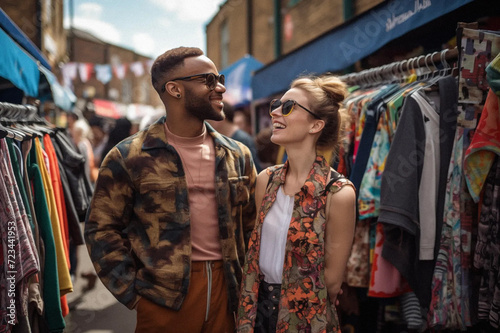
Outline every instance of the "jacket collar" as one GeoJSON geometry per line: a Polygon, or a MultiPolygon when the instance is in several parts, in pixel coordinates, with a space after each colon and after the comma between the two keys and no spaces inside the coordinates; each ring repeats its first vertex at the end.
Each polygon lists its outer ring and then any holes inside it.
{"type": "MultiPolygon", "coordinates": [[[[162,148],[172,149],[172,146],[168,142],[165,132],[164,125],[166,121],[166,116],[163,116],[145,130],[145,138],[143,142],[142,149],[146,150],[162,148]]],[[[230,143],[227,138],[223,136],[219,133],[209,124],[206,121],[205,124],[207,130],[214,140],[214,145],[217,147],[221,146],[227,149],[231,150],[235,150],[235,146],[230,143]]]]}
{"type": "MultiPolygon", "coordinates": [[[[325,188],[328,176],[330,172],[330,167],[328,163],[324,157],[320,155],[317,155],[307,178],[304,184],[300,190],[306,193],[311,196],[318,196],[322,194],[325,188]]],[[[289,162],[288,160],[284,163],[283,167],[277,177],[275,178],[277,185],[282,185],[285,183],[287,171],[289,166],[289,162]]]]}

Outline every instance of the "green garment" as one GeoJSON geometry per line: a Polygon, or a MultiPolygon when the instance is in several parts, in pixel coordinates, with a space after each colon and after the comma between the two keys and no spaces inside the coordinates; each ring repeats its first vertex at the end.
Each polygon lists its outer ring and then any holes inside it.
{"type": "Polygon", "coordinates": [[[26,167],[33,190],[34,205],[36,218],[40,232],[40,236],[43,241],[45,249],[45,262],[43,263],[44,269],[42,278],[43,292],[43,297],[45,308],[45,317],[51,333],[63,332],[65,326],[65,322],[62,314],[59,287],[59,281],[57,271],[57,261],[55,245],[51,222],[41,174],[39,167],[36,163],[36,156],[35,145],[33,145],[29,155],[26,167]]]}

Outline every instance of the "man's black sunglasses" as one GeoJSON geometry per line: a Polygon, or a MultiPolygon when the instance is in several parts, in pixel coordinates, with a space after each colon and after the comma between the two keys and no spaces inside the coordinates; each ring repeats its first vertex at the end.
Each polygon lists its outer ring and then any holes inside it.
{"type": "Polygon", "coordinates": [[[311,111],[294,100],[288,100],[282,103],[282,101],[278,99],[271,100],[269,112],[271,114],[274,110],[278,108],[282,105],[282,116],[286,116],[290,115],[293,110],[295,105],[297,105],[309,113],[317,119],[322,119],[317,115],[315,114],[311,111]]]}
{"type": "Polygon", "coordinates": [[[166,89],[165,86],[167,82],[172,81],[185,80],[189,81],[202,78],[205,79],[205,83],[204,83],[210,90],[214,90],[217,86],[218,83],[225,84],[225,77],[223,74],[217,75],[213,73],[205,73],[201,74],[197,74],[189,76],[181,77],[169,80],[163,84],[162,88],[162,92],[165,92],[166,89]]]}

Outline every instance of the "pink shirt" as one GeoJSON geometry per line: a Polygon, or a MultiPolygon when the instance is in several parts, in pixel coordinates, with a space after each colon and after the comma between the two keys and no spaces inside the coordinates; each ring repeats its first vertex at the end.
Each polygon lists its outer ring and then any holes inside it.
{"type": "Polygon", "coordinates": [[[175,135],[169,131],[165,123],[166,134],[168,143],[172,145],[180,155],[182,162],[188,187],[188,191],[191,222],[192,261],[222,260],[222,255],[219,232],[217,208],[215,193],[215,150],[213,140],[207,131],[205,126],[203,133],[199,136],[193,137],[183,137],[175,135]]]}

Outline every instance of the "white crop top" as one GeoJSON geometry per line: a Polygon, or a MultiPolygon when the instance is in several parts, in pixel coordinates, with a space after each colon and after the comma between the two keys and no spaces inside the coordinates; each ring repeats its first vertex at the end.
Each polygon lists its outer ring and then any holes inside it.
{"type": "Polygon", "coordinates": [[[285,249],[288,231],[293,211],[294,203],[294,196],[285,195],[281,185],[278,190],[276,199],[264,219],[261,234],[261,241],[259,261],[260,271],[264,275],[264,279],[267,283],[282,284],[282,277],[285,254],[285,249]]]}

